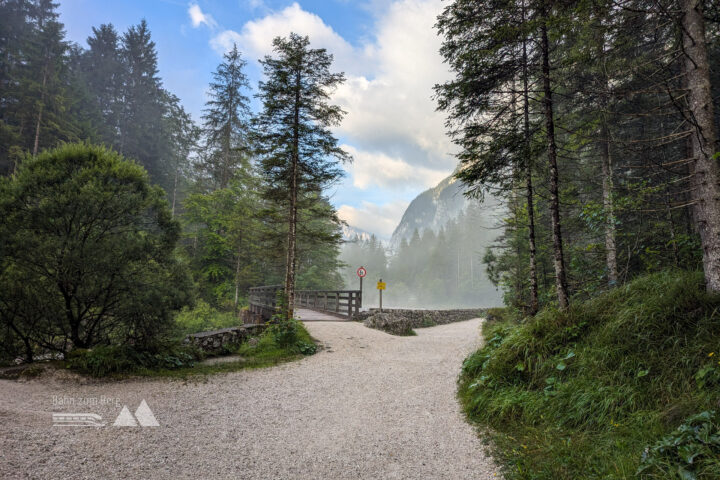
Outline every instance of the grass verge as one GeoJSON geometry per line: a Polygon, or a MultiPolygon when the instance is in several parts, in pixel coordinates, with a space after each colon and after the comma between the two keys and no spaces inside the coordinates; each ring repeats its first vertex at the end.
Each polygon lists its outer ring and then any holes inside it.
{"type": "Polygon", "coordinates": [[[497,456],[505,463],[508,479],[589,479],[649,478],[720,479],[720,432],[715,411],[720,405],[720,297],[706,293],[700,273],[675,271],[648,275],[587,302],[574,305],[564,313],[550,308],[520,324],[504,318],[483,325],[486,345],[465,360],[459,382],[459,397],[470,420],[491,428],[497,456]],[[693,416],[706,412],[700,419],[693,416]]]}
{"type": "Polygon", "coordinates": [[[90,351],[75,351],[65,363],[66,367],[90,376],[106,378],[124,378],[130,376],[186,378],[193,376],[232,372],[247,369],[268,367],[299,359],[304,356],[314,354],[316,350],[315,342],[300,322],[292,321],[291,326],[280,333],[273,325],[253,342],[246,341],[228,353],[238,355],[238,360],[211,364],[198,363],[203,359],[202,353],[195,349],[177,345],[159,348],[152,352],[139,352],[129,347],[97,347],[90,351]]]}

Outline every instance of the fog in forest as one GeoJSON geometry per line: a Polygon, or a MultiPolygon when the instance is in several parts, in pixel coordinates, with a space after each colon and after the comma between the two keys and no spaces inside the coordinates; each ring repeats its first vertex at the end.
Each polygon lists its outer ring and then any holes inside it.
{"type": "Polygon", "coordinates": [[[419,231],[415,229],[409,238],[396,239],[395,244],[381,241],[374,236],[363,238],[357,235],[342,246],[340,260],[346,264],[342,269],[342,275],[346,288],[358,290],[360,283],[356,271],[359,266],[365,267],[367,274],[363,281],[363,308],[378,307],[379,295],[376,285],[381,278],[387,286],[383,294],[383,308],[416,308],[431,309],[489,307],[502,305],[502,294],[489,280],[484,260],[488,248],[494,245],[499,238],[502,209],[477,202],[468,202],[468,207],[437,230],[429,228],[419,231]]]}

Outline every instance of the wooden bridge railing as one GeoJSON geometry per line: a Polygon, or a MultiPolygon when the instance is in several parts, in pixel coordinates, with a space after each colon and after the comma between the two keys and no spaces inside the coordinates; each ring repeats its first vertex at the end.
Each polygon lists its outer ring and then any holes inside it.
{"type": "Polygon", "coordinates": [[[331,291],[309,290],[302,290],[295,293],[295,306],[308,308],[313,310],[326,312],[346,317],[350,319],[356,314],[358,314],[362,305],[361,290],[341,290],[331,291]]]}
{"type": "MultiPolygon", "coordinates": [[[[296,290],[295,295],[295,307],[302,307],[318,311],[322,311],[351,319],[353,315],[358,314],[362,305],[362,295],[360,290],[296,290]]],[[[268,320],[277,310],[277,300],[278,292],[284,288],[280,285],[274,285],[249,288],[249,308],[252,313],[258,314],[268,320]]]]}
{"type": "Polygon", "coordinates": [[[260,315],[263,319],[267,320],[271,318],[273,314],[277,311],[277,293],[283,289],[283,285],[272,285],[270,286],[266,286],[254,287],[249,289],[249,309],[251,313],[260,315]]]}

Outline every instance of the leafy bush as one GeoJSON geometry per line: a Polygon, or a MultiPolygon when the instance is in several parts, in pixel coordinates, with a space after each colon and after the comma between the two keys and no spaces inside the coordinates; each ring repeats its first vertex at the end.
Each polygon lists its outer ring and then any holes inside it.
{"type": "Polygon", "coordinates": [[[0,302],[0,328],[11,332],[26,345],[26,356],[31,356],[34,343],[59,351],[69,342],[76,348],[90,348],[95,345],[131,341],[136,344],[153,342],[172,328],[172,312],[190,303],[192,286],[189,274],[175,254],[175,246],[180,234],[180,225],[172,217],[165,194],[161,188],[151,184],[147,173],[142,167],[103,147],[84,144],[66,144],[25,159],[11,178],[0,178],[0,287],[5,302],[0,302]]]}
{"type": "Polygon", "coordinates": [[[298,342],[300,329],[303,328],[299,321],[292,319],[285,319],[280,316],[274,316],[272,322],[267,329],[265,333],[273,338],[275,343],[280,347],[285,348],[296,345],[298,342]]]}
{"type": "Polygon", "coordinates": [[[496,307],[490,308],[486,310],[485,316],[487,321],[492,322],[500,322],[505,321],[510,319],[510,313],[507,307],[503,308],[496,307]]]}
{"type": "Polygon", "coordinates": [[[184,335],[236,326],[241,322],[233,313],[227,312],[219,312],[204,301],[198,301],[194,308],[185,307],[175,316],[175,321],[180,331],[184,335]]]}
{"type": "MultiPolygon", "coordinates": [[[[706,365],[695,374],[695,380],[699,387],[704,388],[720,387],[720,361],[716,362],[712,362],[706,365]]],[[[714,352],[710,352],[709,356],[714,356],[714,352]]]]}
{"type": "Polygon", "coordinates": [[[98,346],[91,350],[81,349],[76,349],[68,355],[67,362],[68,367],[96,377],[103,377],[114,374],[125,374],[137,372],[143,369],[174,369],[194,366],[200,355],[194,350],[188,347],[173,345],[151,350],[141,350],[128,346],[98,346]]]}
{"type": "Polygon", "coordinates": [[[689,418],[676,430],[662,439],[644,452],[641,465],[637,472],[641,478],[654,478],[692,480],[700,478],[715,479],[720,478],[720,415],[714,411],[706,411],[689,418]]]}
{"type": "Polygon", "coordinates": [[[720,391],[715,386],[715,366],[707,363],[720,344],[720,297],[707,293],[700,273],[674,271],[648,275],[584,303],[576,302],[567,312],[549,308],[520,324],[509,321],[486,323],[483,329],[487,344],[465,360],[460,378],[460,396],[466,412],[472,419],[492,427],[499,452],[510,464],[506,478],[563,479],[586,478],[626,478],[635,474],[644,448],[675,428],[680,420],[695,412],[713,409],[720,399],[720,391]]]}
{"type": "Polygon", "coordinates": [[[317,347],[302,323],[294,319],[286,320],[279,316],[277,316],[272,319],[276,323],[271,323],[259,338],[257,344],[253,345],[249,342],[242,344],[238,350],[238,354],[245,357],[260,358],[282,358],[298,354],[309,355],[316,353],[317,347]]]}
{"type": "Polygon", "coordinates": [[[301,341],[302,342],[298,342],[297,346],[300,352],[304,355],[311,355],[315,354],[317,350],[317,346],[313,343],[312,343],[301,341]]]}

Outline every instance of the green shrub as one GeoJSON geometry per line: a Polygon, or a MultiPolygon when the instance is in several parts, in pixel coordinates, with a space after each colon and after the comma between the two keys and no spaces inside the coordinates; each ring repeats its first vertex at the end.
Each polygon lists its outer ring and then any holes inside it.
{"type": "Polygon", "coordinates": [[[175,369],[194,366],[199,357],[198,353],[191,348],[182,346],[173,345],[160,347],[153,350],[141,350],[128,346],[98,346],[91,350],[79,349],[75,350],[68,355],[67,362],[68,367],[96,377],[103,377],[115,374],[127,374],[137,372],[144,369],[158,370],[163,369],[175,369]]]}
{"type": "MultiPolygon", "coordinates": [[[[696,382],[700,388],[713,388],[720,387],[720,361],[716,362],[713,361],[702,367],[694,376],[696,382]]],[[[714,356],[716,352],[710,352],[709,356],[714,356]]]]}
{"type": "Polygon", "coordinates": [[[230,312],[220,312],[212,307],[204,301],[200,300],[193,309],[185,307],[175,316],[175,322],[183,336],[189,334],[202,332],[237,326],[240,322],[236,315],[230,312]]]}
{"type": "Polygon", "coordinates": [[[316,353],[317,347],[302,323],[294,319],[288,321],[278,316],[273,318],[274,323],[271,323],[259,338],[257,344],[253,346],[248,342],[241,345],[238,351],[238,354],[245,357],[251,357],[255,358],[262,357],[268,358],[277,357],[285,357],[298,354],[309,355],[316,353]]]}
{"type": "Polygon", "coordinates": [[[20,376],[26,378],[33,378],[38,377],[43,374],[46,370],[45,365],[36,363],[31,364],[20,373],[20,376]]]}
{"type": "Polygon", "coordinates": [[[494,308],[490,308],[486,310],[485,316],[486,320],[490,322],[501,322],[506,321],[510,319],[509,308],[504,308],[496,307],[494,308]]]}
{"type": "Polygon", "coordinates": [[[173,312],[191,303],[192,281],[186,266],[178,260],[175,249],[180,233],[180,223],[173,219],[164,190],[151,183],[147,173],[141,166],[104,147],[78,143],[64,144],[23,160],[13,176],[0,179],[0,288],[4,301],[0,303],[0,329],[12,328],[12,340],[33,345],[61,345],[67,341],[79,348],[122,342],[150,343],[167,334],[173,327],[173,312]]]}
{"type": "Polygon", "coordinates": [[[706,411],[689,418],[676,430],[663,438],[643,453],[641,467],[637,470],[641,478],[655,478],[688,480],[701,478],[714,479],[720,478],[720,415],[714,411],[706,411]]]}
{"type": "Polygon", "coordinates": [[[421,323],[420,328],[434,327],[438,324],[428,315],[424,315],[421,323]]]}
{"type": "Polygon", "coordinates": [[[282,348],[292,347],[298,343],[300,329],[303,328],[299,321],[292,319],[285,319],[280,316],[274,316],[272,322],[267,329],[265,333],[273,338],[275,343],[282,348]]]}
{"type": "Polygon", "coordinates": [[[315,354],[317,350],[317,346],[313,343],[312,343],[301,341],[302,342],[298,342],[297,346],[301,354],[306,355],[311,355],[315,354]]]}

